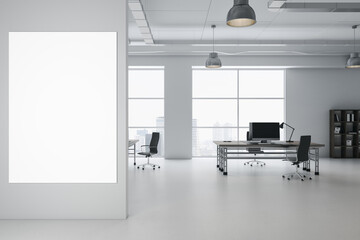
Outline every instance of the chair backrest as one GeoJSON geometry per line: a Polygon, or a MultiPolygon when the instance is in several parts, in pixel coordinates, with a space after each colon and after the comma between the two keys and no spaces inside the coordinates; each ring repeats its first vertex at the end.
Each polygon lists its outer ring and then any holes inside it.
{"type": "Polygon", "coordinates": [[[152,136],[149,147],[150,151],[150,153],[154,154],[158,153],[157,147],[158,145],[160,135],[159,132],[154,132],[153,131],[152,136]]]}
{"type": "Polygon", "coordinates": [[[311,136],[301,136],[299,146],[297,152],[297,161],[298,163],[308,161],[309,159],[309,150],[311,142],[311,136]]]}

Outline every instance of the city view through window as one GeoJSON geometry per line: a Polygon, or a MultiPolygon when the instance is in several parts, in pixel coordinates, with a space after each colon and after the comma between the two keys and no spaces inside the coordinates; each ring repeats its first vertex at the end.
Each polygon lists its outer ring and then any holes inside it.
{"type": "MultiPolygon", "coordinates": [[[[213,70],[197,69],[193,68],[193,118],[192,122],[193,126],[193,156],[216,156],[216,146],[213,141],[229,140],[233,141],[240,140],[246,140],[246,133],[249,128],[249,122],[284,122],[284,116],[285,103],[284,94],[285,77],[284,70],[252,70],[230,69],[213,70]]],[[[281,139],[283,139],[283,131],[281,130],[281,139]]]]}
{"type": "MultiPolygon", "coordinates": [[[[246,133],[249,129],[249,122],[283,122],[285,105],[285,70],[254,70],[232,69],[210,70],[193,68],[192,89],[193,94],[192,107],[192,156],[200,157],[216,156],[216,146],[212,141],[221,140],[246,140],[246,133]]],[[[164,112],[164,67],[129,67],[129,139],[139,139],[137,151],[141,151],[140,146],[149,144],[152,132],[160,132],[160,139],[157,157],[164,157],[164,123],[165,119],[164,112]]],[[[281,128],[280,134],[282,141],[285,137],[281,128]]]]}
{"type": "Polygon", "coordinates": [[[137,148],[137,152],[144,150],[139,147],[142,145],[149,145],[152,133],[153,132],[160,132],[160,140],[158,146],[158,153],[156,157],[164,157],[164,67],[129,67],[129,135],[129,139],[138,139],[137,148]]]}

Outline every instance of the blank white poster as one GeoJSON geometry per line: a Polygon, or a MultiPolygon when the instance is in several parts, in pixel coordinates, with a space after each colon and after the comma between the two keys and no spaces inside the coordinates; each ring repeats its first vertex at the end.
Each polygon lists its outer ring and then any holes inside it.
{"type": "Polygon", "coordinates": [[[115,32],[10,32],[9,37],[9,183],[117,183],[117,37],[115,32]]]}

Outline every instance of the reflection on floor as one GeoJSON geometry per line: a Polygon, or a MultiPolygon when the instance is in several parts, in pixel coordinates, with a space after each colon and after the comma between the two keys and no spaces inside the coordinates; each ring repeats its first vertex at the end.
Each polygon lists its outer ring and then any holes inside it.
{"type": "Polygon", "coordinates": [[[360,235],[360,160],[347,160],[321,159],[320,174],[311,181],[283,180],[281,174],[295,169],[288,163],[280,161],[268,161],[266,167],[254,166],[244,166],[242,161],[229,161],[229,175],[226,177],[216,170],[216,159],[200,158],[191,160],[153,160],[160,163],[161,169],[139,170],[129,163],[129,220],[122,221],[0,221],[0,239],[13,240],[57,240],[130,239],[138,240],[145,239],[167,240],[204,239],[255,239],[298,240],[302,239],[351,240],[358,239],[360,235]]]}

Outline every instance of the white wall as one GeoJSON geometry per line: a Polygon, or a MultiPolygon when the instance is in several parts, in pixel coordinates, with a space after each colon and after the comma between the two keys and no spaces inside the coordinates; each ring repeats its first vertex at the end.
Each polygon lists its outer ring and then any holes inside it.
{"type": "Polygon", "coordinates": [[[292,69],[287,71],[287,86],[286,91],[287,113],[286,115],[287,123],[295,127],[294,139],[299,139],[300,135],[312,134],[312,141],[326,144],[325,148],[321,150],[321,156],[329,156],[329,109],[360,109],[360,70],[334,69],[292,69]]]}
{"type": "Polygon", "coordinates": [[[0,219],[125,219],[127,214],[127,74],[127,1],[122,0],[0,0],[0,53],[0,102],[0,219]],[[114,184],[8,184],[8,98],[8,69],[9,65],[8,58],[8,32],[72,32],[118,32],[118,165],[118,183],[114,184]]]}
{"type": "MultiPolygon", "coordinates": [[[[284,67],[287,71],[286,102],[286,121],[296,128],[293,139],[299,139],[300,135],[309,134],[313,136],[313,141],[326,144],[326,148],[321,150],[321,156],[328,156],[329,134],[329,110],[333,108],[360,108],[360,96],[359,92],[360,86],[360,70],[347,70],[343,68],[348,57],[342,56],[246,56],[232,57],[220,56],[223,66],[258,67],[284,67]]],[[[192,83],[191,66],[204,66],[207,56],[129,56],[129,65],[150,66],[165,65],[165,158],[190,158],[192,149],[188,143],[192,141],[191,132],[192,106],[191,102],[192,92],[192,83]]]]}

